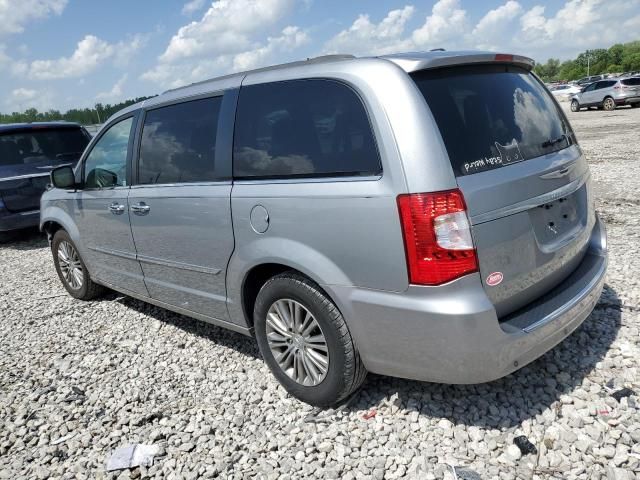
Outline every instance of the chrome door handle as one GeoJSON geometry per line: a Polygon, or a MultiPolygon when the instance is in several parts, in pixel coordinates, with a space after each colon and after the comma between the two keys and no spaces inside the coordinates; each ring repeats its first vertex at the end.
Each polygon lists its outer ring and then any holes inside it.
{"type": "Polygon", "coordinates": [[[108,206],[109,211],[113,214],[119,215],[120,214],[124,213],[125,209],[125,206],[116,202],[115,202],[108,206]]]}
{"type": "Polygon", "coordinates": [[[150,210],[150,206],[146,205],[144,202],[140,202],[137,204],[131,205],[130,210],[135,213],[133,214],[140,215],[144,215],[148,214],[150,210]]]}

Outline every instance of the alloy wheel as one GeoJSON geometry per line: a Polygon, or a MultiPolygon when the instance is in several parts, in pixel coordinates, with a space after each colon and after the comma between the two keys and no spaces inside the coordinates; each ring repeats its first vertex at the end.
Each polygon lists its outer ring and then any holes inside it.
{"type": "Polygon", "coordinates": [[[266,327],[267,342],[274,358],[283,372],[296,382],[305,386],[314,386],[320,384],[327,375],[329,364],[329,353],[326,339],[319,324],[311,312],[297,301],[290,299],[280,299],[273,303],[267,312],[266,327]]]}
{"type": "Polygon", "coordinates": [[[84,274],[79,255],[73,245],[67,241],[63,241],[59,244],[57,253],[59,266],[60,270],[65,281],[69,287],[75,290],[82,288],[84,281],[84,274]]]}
{"type": "Polygon", "coordinates": [[[604,102],[604,106],[605,110],[614,110],[615,106],[615,103],[613,99],[611,98],[607,98],[604,102]]]}

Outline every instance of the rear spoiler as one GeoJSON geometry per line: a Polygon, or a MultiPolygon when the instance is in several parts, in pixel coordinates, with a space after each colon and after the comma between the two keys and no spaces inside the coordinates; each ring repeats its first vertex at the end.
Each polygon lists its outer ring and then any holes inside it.
{"type": "Polygon", "coordinates": [[[426,69],[430,69],[461,65],[478,64],[489,64],[498,63],[516,65],[525,69],[531,71],[535,65],[535,60],[524,56],[509,54],[489,52],[423,52],[402,54],[382,56],[381,58],[391,61],[408,73],[426,69]]]}

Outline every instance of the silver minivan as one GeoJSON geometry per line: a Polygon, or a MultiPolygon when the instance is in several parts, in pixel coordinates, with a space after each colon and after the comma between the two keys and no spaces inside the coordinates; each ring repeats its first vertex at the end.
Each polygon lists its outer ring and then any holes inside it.
{"type": "Polygon", "coordinates": [[[51,173],[53,187],[41,197],[41,226],[50,239],[55,269],[70,295],[88,301],[106,287],[159,306],[255,337],[263,357],[277,379],[294,397],[321,407],[344,401],[363,383],[367,372],[427,381],[464,384],[492,381],[524,366],[563,340],[589,315],[601,295],[607,262],[605,229],[594,210],[587,161],[561,108],[532,72],[533,60],[510,54],[435,51],[368,58],[330,56],[218,78],[170,91],[114,114],[90,143],[75,170],[65,167],[51,173]]]}

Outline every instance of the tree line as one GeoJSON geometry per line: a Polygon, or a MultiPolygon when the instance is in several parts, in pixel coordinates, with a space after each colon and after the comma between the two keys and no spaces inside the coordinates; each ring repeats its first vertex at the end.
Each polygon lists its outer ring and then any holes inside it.
{"type": "Polygon", "coordinates": [[[616,44],[607,49],[598,49],[588,50],[579,54],[575,59],[562,62],[558,59],[551,58],[545,63],[536,64],[534,71],[544,82],[574,80],[591,75],[610,73],[620,73],[640,70],[640,40],[622,44],[616,44]]]}
{"type": "Polygon", "coordinates": [[[102,123],[113,114],[122,109],[134,104],[153,97],[140,97],[113,104],[104,104],[100,103],[96,104],[94,108],[70,109],[63,113],[58,110],[52,109],[40,113],[36,108],[30,108],[22,112],[15,112],[8,114],[0,113],[0,123],[41,122],[62,120],[79,123],[84,125],[97,124],[102,123]]]}

